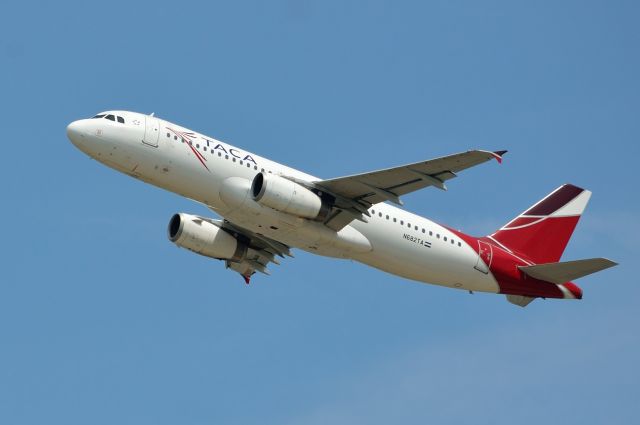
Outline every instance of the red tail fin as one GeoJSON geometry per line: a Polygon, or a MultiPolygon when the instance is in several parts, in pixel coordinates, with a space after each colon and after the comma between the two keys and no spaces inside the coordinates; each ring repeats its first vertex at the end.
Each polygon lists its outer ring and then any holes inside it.
{"type": "Polygon", "coordinates": [[[590,191],[566,183],[553,192],[490,236],[494,240],[512,250],[525,256],[536,263],[558,262],[591,195],[590,191]]]}

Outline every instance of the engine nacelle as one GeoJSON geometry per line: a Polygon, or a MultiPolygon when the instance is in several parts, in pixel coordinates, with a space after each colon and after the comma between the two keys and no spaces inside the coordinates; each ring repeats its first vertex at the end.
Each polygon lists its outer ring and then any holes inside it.
{"type": "Polygon", "coordinates": [[[247,246],[240,242],[233,236],[214,224],[197,216],[183,213],[173,215],[168,226],[168,233],[169,239],[177,245],[204,256],[219,259],[225,259],[234,261],[238,261],[242,259],[246,256],[247,246]]]}
{"type": "Polygon", "coordinates": [[[313,220],[321,221],[325,219],[331,210],[331,205],[322,199],[319,195],[299,184],[287,179],[273,174],[259,173],[254,177],[251,188],[252,199],[261,204],[279,211],[296,216],[313,220]]]}

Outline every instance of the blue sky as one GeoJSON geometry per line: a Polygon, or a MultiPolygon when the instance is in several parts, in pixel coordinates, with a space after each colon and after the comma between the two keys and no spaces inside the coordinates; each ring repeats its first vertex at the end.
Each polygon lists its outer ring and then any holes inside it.
{"type": "Polygon", "coordinates": [[[638,308],[640,290],[633,266],[640,233],[637,166],[640,104],[638,2],[570,1],[311,2],[294,0],[266,2],[5,2],[0,19],[0,108],[4,131],[0,300],[0,424],[296,424],[553,423],[574,424],[631,423],[637,419],[640,346],[638,308]],[[563,258],[610,257],[621,265],[579,281],[586,294],[582,302],[538,301],[521,310],[495,295],[466,293],[407,281],[351,262],[331,260],[299,252],[267,277],[256,276],[249,287],[220,263],[178,249],[166,239],[166,225],[173,212],[208,213],[202,206],[121,175],[84,156],[65,139],[66,124],[101,110],[118,108],[150,113],[322,177],[332,177],[410,162],[473,148],[510,149],[503,164],[490,163],[462,173],[446,191],[426,190],[405,197],[406,208],[476,235],[487,234],[566,181],[593,190],[593,198],[563,258]]]}

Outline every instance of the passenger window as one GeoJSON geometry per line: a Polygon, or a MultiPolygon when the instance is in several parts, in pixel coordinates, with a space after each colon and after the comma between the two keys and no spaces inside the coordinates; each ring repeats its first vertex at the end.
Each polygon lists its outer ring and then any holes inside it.
{"type": "Polygon", "coordinates": [[[407,223],[407,227],[410,228],[411,228],[411,224],[409,223],[407,223]]]}
{"type": "Polygon", "coordinates": [[[125,122],[124,118],[119,116],[118,115],[117,120],[118,122],[124,124],[125,122]]]}
{"type": "Polygon", "coordinates": [[[458,246],[461,247],[461,242],[458,242],[458,246]]]}
{"type": "Polygon", "coordinates": [[[386,220],[389,220],[389,215],[386,215],[386,220]]]}
{"type": "Polygon", "coordinates": [[[422,229],[422,233],[424,234],[425,233],[425,229],[423,227],[422,229]]]}
{"type": "Polygon", "coordinates": [[[429,231],[429,236],[433,236],[433,232],[431,231],[429,231]]]}
{"type": "Polygon", "coordinates": [[[378,213],[379,217],[382,217],[382,213],[380,212],[378,213]]]}
{"type": "Polygon", "coordinates": [[[398,220],[394,217],[393,220],[394,223],[398,220]]]}
{"type": "Polygon", "coordinates": [[[115,119],[114,115],[110,114],[108,116],[107,114],[105,118],[112,121],[115,121],[115,119]]]}
{"type": "Polygon", "coordinates": [[[443,238],[445,242],[447,241],[447,237],[445,235],[444,238],[443,238]]]}

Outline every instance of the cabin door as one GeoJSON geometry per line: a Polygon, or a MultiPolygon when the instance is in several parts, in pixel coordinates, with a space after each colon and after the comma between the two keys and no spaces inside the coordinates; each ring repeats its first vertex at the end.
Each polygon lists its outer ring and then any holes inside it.
{"type": "Polygon", "coordinates": [[[142,142],[150,146],[157,147],[159,138],[159,120],[154,117],[150,116],[145,116],[145,133],[144,138],[142,142]]]}

